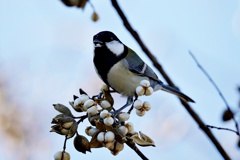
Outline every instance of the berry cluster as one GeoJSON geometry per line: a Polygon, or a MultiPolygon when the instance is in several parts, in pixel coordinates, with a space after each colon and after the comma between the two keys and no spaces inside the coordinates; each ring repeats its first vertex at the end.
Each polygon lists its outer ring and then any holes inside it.
{"type": "MultiPolygon", "coordinates": [[[[68,107],[61,104],[55,104],[53,105],[56,110],[61,113],[53,118],[52,123],[53,124],[51,131],[65,136],[63,151],[57,152],[54,156],[56,160],[66,160],[70,159],[70,155],[65,151],[66,141],[71,138],[75,136],[74,141],[74,146],[76,150],[85,154],[88,150],[90,153],[92,148],[100,148],[104,147],[110,150],[113,155],[117,155],[121,151],[123,150],[125,144],[132,146],[138,145],[143,146],[154,146],[153,140],[146,135],[141,132],[137,133],[134,129],[134,125],[130,122],[126,122],[129,120],[132,109],[135,108],[137,116],[143,116],[145,112],[150,110],[150,104],[147,102],[143,102],[137,98],[128,112],[121,112],[114,116],[115,110],[113,106],[114,102],[111,92],[108,86],[104,85],[101,90],[100,94],[91,98],[89,97],[87,93],[80,89],[80,96],[73,96],[74,100],[69,103],[75,111],[84,115],[79,116],[74,116],[68,107]],[[86,119],[92,124],[86,128],[85,133],[90,137],[90,141],[89,139],[78,132],[78,125],[86,119]]],[[[148,81],[142,80],[140,84],[136,89],[137,96],[146,95],[150,95],[153,91],[148,81]]]]}

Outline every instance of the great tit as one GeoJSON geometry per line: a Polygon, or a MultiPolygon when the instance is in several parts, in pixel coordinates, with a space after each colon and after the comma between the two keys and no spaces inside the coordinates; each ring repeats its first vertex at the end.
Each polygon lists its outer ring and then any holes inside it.
{"type": "Polygon", "coordinates": [[[98,75],[103,81],[105,83],[109,86],[115,91],[119,93],[124,96],[128,97],[127,103],[123,107],[119,109],[118,113],[119,112],[128,106],[133,103],[133,97],[137,97],[136,93],[136,89],[139,85],[141,80],[148,80],[150,83],[150,85],[153,89],[153,91],[162,90],[173,94],[188,102],[194,102],[192,99],[178,90],[168,85],[163,84],[163,83],[149,66],[131,49],[122,43],[115,34],[109,31],[103,31],[93,36],[94,50],[94,56],[93,60],[95,67],[95,69],[98,75]]]}

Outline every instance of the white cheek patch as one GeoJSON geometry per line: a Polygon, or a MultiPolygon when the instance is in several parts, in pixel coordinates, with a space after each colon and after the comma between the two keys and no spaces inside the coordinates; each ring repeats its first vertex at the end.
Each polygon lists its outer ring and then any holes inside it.
{"type": "Polygon", "coordinates": [[[106,44],[107,48],[113,53],[118,56],[124,52],[124,45],[118,41],[114,40],[115,41],[107,42],[106,44]]]}

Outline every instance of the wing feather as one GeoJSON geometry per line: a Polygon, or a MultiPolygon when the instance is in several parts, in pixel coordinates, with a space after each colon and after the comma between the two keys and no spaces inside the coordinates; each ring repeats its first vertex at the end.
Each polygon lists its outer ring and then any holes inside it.
{"type": "Polygon", "coordinates": [[[137,55],[134,51],[129,48],[128,51],[128,53],[126,57],[125,58],[125,62],[127,66],[128,69],[133,72],[139,75],[140,76],[145,76],[151,79],[155,80],[159,82],[161,82],[158,78],[154,71],[137,55]]]}

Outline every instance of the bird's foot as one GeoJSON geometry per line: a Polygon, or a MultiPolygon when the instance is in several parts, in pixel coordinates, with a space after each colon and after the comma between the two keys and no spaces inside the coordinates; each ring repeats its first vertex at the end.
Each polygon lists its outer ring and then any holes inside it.
{"type": "Polygon", "coordinates": [[[122,111],[124,109],[133,103],[133,97],[128,97],[126,104],[119,109],[112,112],[111,112],[113,116],[114,122],[114,123],[118,125],[119,124],[121,124],[121,122],[118,118],[118,116],[122,111]]]}
{"type": "Polygon", "coordinates": [[[116,110],[110,113],[113,115],[114,122],[117,126],[118,125],[122,123],[118,118],[118,115],[121,113],[122,109],[121,107],[120,109],[116,110]]]}
{"type": "Polygon", "coordinates": [[[97,99],[95,98],[100,99],[101,99],[103,94],[101,91],[98,95],[96,95],[92,96],[92,99],[97,99]]]}

